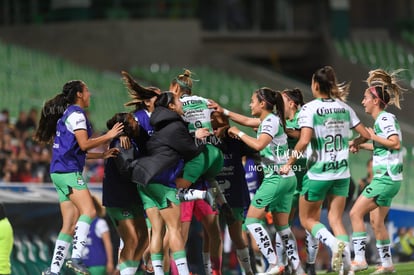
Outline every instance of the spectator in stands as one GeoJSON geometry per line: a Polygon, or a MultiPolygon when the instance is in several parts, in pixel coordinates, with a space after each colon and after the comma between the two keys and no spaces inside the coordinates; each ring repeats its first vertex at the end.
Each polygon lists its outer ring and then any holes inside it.
{"type": "Polygon", "coordinates": [[[22,110],[23,111],[20,111],[16,122],[14,126],[14,131],[15,135],[18,139],[22,139],[23,137],[23,133],[27,131],[30,127],[28,120],[28,117],[26,112],[22,110]]]}
{"type": "Polygon", "coordinates": [[[36,129],[37,125],[38,117],[38,110],[35,108],[33,107],[29,110],[28,115],[26,125],[28,129],[36,129]]]}
{"type": "Polygon", "coordinates": [[[52,179],[58,193],[63,224],[57,239],[50,268],[44,271],[43,274],[59,274],[73,237],[73,247],[71,259],[67,260],[67,266],[72,269],[83,274],[90,274],[83,263],[81,257],[91,222],[96,215],[96,211],[87,185],[82,176],[82,172],[86,158],[107,158],[116,156],[117,149],[110,149],[102,153],[89,153],[88,150],[107,142],[121,133],[123,129],[122,123],[116,123],[113,128],[103,135],[95,138],[90,138],[92,134],[88,119],[83,109],[88,107],[90,102],[90,93],[86,84],[79,80],[72,80],[63,85],[62,92],[46,102],[42,110],[39,125],[34,135],[35,141],[46,143],[53,143],[53,150],[50,171],[52,179]]]}
{"type": "Polygon", "coordinates": [[[381,69],[370,71],[367,81],[369,87],[365,90],[362,102],[366,112],[374,118],[375,122],[373,128],[367,128],[372,143],[357,144],[351,146],[352,151],[356,152],[360,149],[364,149],[373,151],[373,168],[374,174],[370,183],[363,191],[356,201],[350,212],[353,231],[352,239],[355,253],[355,258],[352,264],[352,270],[357,271],[368,269],[368,265],[366,261],[365,254],[367,239],[367,234],[364,222],[364,216],[369,213],[371,223],[375,233],[377,249],[381,260],[381,264],[375,272],[370,274],[382,274],[395,272],[391,255],[391,244],[388,232],[385,223],[385,219],[389,211],[392,200],[397,194],[400,188],[403,178],[403,158],[402,135],[399,123],[394,115],[384,110],[389,105],[394,105],[400,109],[400,99],[403,89],[398,85],[396,75],[398,72],[389,73],[381,69]]]}
{"type": "Polygon", "coordinates": [[[7,275],[11,274],[11,266],[10,259],[12,251],[14,239],[13,233],[13,229],[9,221],[3,204],[0,202],[0,274],[7,275]]]}
{"type": "Polygon", "coordinates": [[[1,117],[0,121],[4,121],[6,125],[9,125],[10,123],[10,114],[8,109],[6,108],[4,109],[2,109],[0,119],[1,117]]]}
{"type": "Polygon", "coordinates": [[[25,127],[22,119],[15,124],[17,125],[12,125],[6,124],[7,116],[0,112],[0,181],[9,182],[51,182],[50,178],[48,174],[51,155],[51,150],[47,145],[34,142],[32,131],[37,122],[30,121],[37,117],[37,110],[33,108],[28,112],[32,115],[30,119],[29,116],[25,127]]]}
{"type": "Polygon", "coordinates": [[[49,145],[44,144],[34,143],[31,148],[31,154],[32,167],[34,175],[34,177],[37,177],[37,181],[40,183],[44,183],[51,182],[49,171],[49,166],[51,159],[51,150],[49,145]]]}
{"type": "Polygon", "coordinates": [[[18,167],[18,160],[16,159],[10,158],[12,159],[6,159],[6,161],[5,165],[3,169],[4,174],[3,181],[6,182],[19,182],[18,167]]]}
{"type": "Polygon", "coordinates": [[[396,239],[395,241],[394,239],[394,248],[398,255],[398,261],[401,262],[408,262],[413,260],[414,258],[414,228],[410,228],[402,227],[398,229],[398,235],[396,239]]]}
{"type": "Polygon", "coordinates": [[[308,170],[303,180],[302,192],[299,201],[299,215],[302,226],[332,250],[332,269],[337,272],[341,271],[345,275],[352,273],[351,268],[349,237],[345,229],[342,218],[349,191],[350,179],[348,141],[353,128],[363,136],[353,140],[357,145],[367,140],[370,136],[352,108],[344,103],[349,90],[349,85],[343,84],[338,84],[334,69],[329,66],[324,66],[313,73],[311,86],[314,99],[303,106],[299,114],[298,120],[301,131],[299,139],[289,160],[279,172],[283,174],[289,171],[309,145],[308,151],[313,153],[307,155],[308,170]],[[320,220],[321,213],[320,209],[325,199],[328,199],[328,220],[334,234],[332,234],[320,220]]]}
{"type": "Polygon", "coordinates": [[[37,177],[33,177],[32,168],[32,161],[28,159],[19,159],[17,165],[17,180],[18,182],[27,183],[33,183],[37,182],[37,177]]]}
{"type": "Polygon", "coordinates": [[[91,275],[105,275],[110,274],[114,271],[113,254],[112,244],[110,234],[109,226],[104,218],[106,214],[105,209],[98,198],[92,195],[93,202],[97,212],[97,216],[92,222],[90,227],[85,249],[84,248],[82,258],[89,271],[91,275]]]}

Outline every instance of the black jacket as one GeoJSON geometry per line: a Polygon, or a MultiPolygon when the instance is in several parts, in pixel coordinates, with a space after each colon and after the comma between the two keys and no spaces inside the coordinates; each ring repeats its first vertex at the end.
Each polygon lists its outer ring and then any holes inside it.
{"type": "Polygon", "coordinates": [[[182,159],[186,162],[195,157],[203,151],[205,146],[197,146],[193,138],[189,133],[187,125],[177,113],[164,107],[156,107],[151,116],[150,122],[154,129],[153,135],[151,136],[146,145],[148,155],[133,161],[129,167],[132,171],[131,176],[131,181],[138,184],[146,186],[154,176],[161,172],[178,164],[179,160],[182,159]]]}

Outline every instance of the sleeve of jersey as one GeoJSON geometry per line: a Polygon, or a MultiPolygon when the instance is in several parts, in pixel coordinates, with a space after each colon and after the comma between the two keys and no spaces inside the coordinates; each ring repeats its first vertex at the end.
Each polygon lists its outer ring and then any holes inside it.
{"type": "Polygon", "coordinates": [[[261,134],[265,133],[273,137],[277,134],[279,125],[280,125],[278,117],[274,116],[269,116],[262,122],[261,129],[261,134]]]}
{"type": "Polygon", "coordinates": [[[351,128],[355,128],[359,123],[360,125],[360,121],[354,110],[350,107],[349,106],[350,118],[350,122],[351,128]]]}
{"type": "Polygon", "coordinates": [[[104,234],[103,233],[107,232],[109,231],[109,227],[107,223],[104,219],[100,218],[99,218],[96,225],[95,230],[96,235],[100,237],[104,234]]]}
{"type": "Polygon", "coordinates": [[[77,112],[73,112],[73,113],[69,115],[66,121],[69,131],[70,130],[73,132],[80,129],[87,130],[86,118],[83,113],[77,112]]]}
{"type": "MultiPolygon", "coordinates": [[[[210,104],[209,100],[203,97],[199,97],[205,102],[205,103],[208,107],[209,102],[210,104]]],[[[214,111],[214,109],[212,109],[208,108],[209,112],[210,110],[210,116],[214,111]]]]}
{"type": "Polygon", "coordinates": [[[378,121],[378,126],[379,126],[381,130],[387,138],[393,135],[398,135],[398,130],[397,132],[395,118],[390,114],[383,114],[378,121]]]}
{"type": "Polygon", "coordinates": [[[298,122],[299,128],[300,128],[306,127],[314,129],[313,120],[313,113],[312,109],[309,105],[305,104],[301,109],[298,116],[298,122]]]}

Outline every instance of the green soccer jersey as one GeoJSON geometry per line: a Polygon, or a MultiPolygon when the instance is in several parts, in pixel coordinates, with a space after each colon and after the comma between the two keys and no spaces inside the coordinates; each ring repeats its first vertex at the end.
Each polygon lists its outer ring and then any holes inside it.
{"type": "MultiPolygon", "coordinates": [[[[298,141],[298,139],[297,138],[293,138],[288,136],[287,140],[288,144],[288,148],[290,149],[290,155],[294,155],[298,158],[296,162],[292,167],[292,170],[296,173],[294,174],[300,173],[304,174],[306,171],[306,153],[299,154],[299,153],[294,151],[295,146],[298,141]]],[[[291,120],[286,120],[286,129],[300,130],[299,124],[298,123],[298,119],[300,110],[297,110],[294,116],[291,120]]],[[[301,178],[303,177],[298,177],[298,188],[301,188],[301,178]]]]}
{"type": "Polygon", "coordinates": [[[308,177],[313,180],[330,180],[341,179],[350,177],[349,166],[349,147],[348,143],[351,135],[351,129],[357,126],[360,122],[354,111],[345,103],[339,100],[331,99],[316,99],[302,106],[299,114],[298,123],[301,128],[307,127],[313,129],[314,134],[307,152],[308,177]]]}
{"type": "MultiPolygon", "coordinates": [[[[374,178],[379,178],[387,174],[394,180],[403,180],[403,156],[402,147],[398,150],[390,149],[374,141],[373,162],[373,168],[374,178]]],[[[400,126],[394,115],[388,112],[382,111],[375,120],[374,127],[375,134],[383,138],[387,139],[393,135],[397,135],[402,144],[402,136],[400,126]]]]}
{"type": "MultiPolygon", "coordinates": [[[[282,165],[286,164],[289,157],[289,151],[287,141],[287,137],[281,124],[279,117],[272,113],[271,113],[262,121],[258,128],[257,134],[257,138],[262,134],[267,134],[271,136],[272,140],[265,148],[260,151],[262,165],[264,170],[264,176],[267,177],[273,175],[275,172],[278,173],[279,169],[282,165]]],[[[285,177],[295,176],[292,170],[290,170],[288,175],[283,176],[285,177]]]]}
{"type": "MultiPolygon", "coordinates": [[[[295,114],[293,118],[289,120],[288,118],[286,121],[286,129],[299,130],[300,130],[300,128],[298,123],[298,119],[299,109],[295,114]]],[[[290,149],[293,149],[295,146],[298,140],[294,138],[289,138],[288,136],[288,145],[290,149]]]]}

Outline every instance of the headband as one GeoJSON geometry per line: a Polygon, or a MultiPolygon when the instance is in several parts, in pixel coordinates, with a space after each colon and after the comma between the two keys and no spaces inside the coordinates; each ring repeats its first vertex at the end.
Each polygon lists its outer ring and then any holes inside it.
{"type": "Polygon", "coordinates": [[[369,87],[370,92],[377,98],[378,98],[386,107],[387,103],[385,103],[383,99],[380,98],[376,90],[377,89],[375,88],[379,86],[377,86],[373,86],[369,87]]]}
{"type": "Polygon", "coordinates": [[[188,84],[183,81],[182,81],[177,78],[175,78],[176,82],[178,83],[181,88],[186,88],[190,90],[191,90],[191,88],[188,84]]]}

